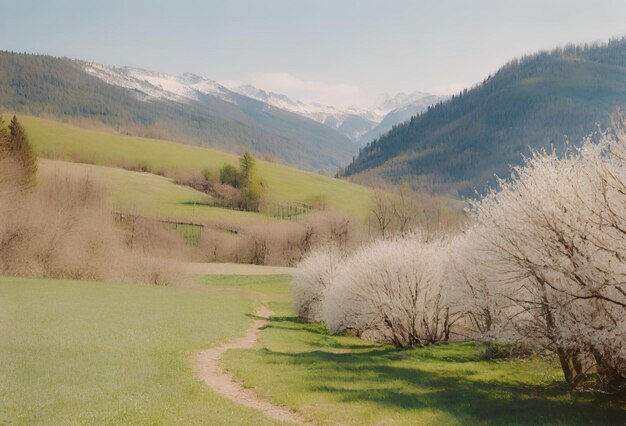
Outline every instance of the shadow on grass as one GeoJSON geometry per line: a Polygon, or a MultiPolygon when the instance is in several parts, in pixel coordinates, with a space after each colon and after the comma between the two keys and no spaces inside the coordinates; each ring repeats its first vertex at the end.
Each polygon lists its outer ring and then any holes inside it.
{"type": "MultiPolygon", "coordinates": [[[[269,320],[268,318],[263,316],[259,316],[255,314],[249,313],[248,313],[244,315],[250,319],[257,320],[269,320]]],[[[263,327],[261,328],[264,329],[268,327],[270,325],[267,325],[263,327]]]]}
{"type": "Polygon", "coordinates": [[[353,345],[341,343],[337,341],[337,336],[330,334],[322,323],[308,323],[295,316],[272,316],[268,323],[264,328],[298,333],[303,332],[315,335],[325,339],[321,341],[334,349],[340,348],[345,349],[358,349],[379,348],[381,345],[362,343],[353,345]]]}
{"type": "MultiPolygon", "coordinates": [[[[561,382],[549,380],[545,383],[532,383],[524,374],[524,368],[532,368],[533,364],[526,364],[515,371],[509,370],[508,366],[523,365],[518,361],[480,361],[474,343],[460,343],[408,350],[397,350],[389,346],[369,345],[344,345],[348,349],[356,349],[351,353],[334,353],[335,345],[319,345],[319,349],[308,352],[287,353],[261,349],[267,364],[300,366],[308,370],[315,367],[315,374],[304,382],[306,392],[332,393],[335,399],[344,402],[372,402],[393,410],[437,410],[453,416],[464,424],[597,424],[626,425],[626,411],[620,402],[611,397],[570,392],[561,382]]],[[[268,328],[327,335],[322,325],[306,324],[294,317],[271,318],[268,328]]]]}

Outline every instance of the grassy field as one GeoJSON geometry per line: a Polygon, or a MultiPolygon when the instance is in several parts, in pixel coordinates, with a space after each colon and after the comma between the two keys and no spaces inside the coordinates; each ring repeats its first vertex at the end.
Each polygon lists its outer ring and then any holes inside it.
{"type": "Polygon", "coordinates": [[[252,311],[253,301],[204,290],[188,290],[108,283],[0,278],[0,424],[265,424],[257,412],[239,407],[213,393],[194,377],[190,365],[191,356],[197,351],[241,334],[251,321],[245,314],[252,311]]]}
{"type": "MultiPolygon", "coordinates": [[[[455,343],[420,349],[398,351],[390,347],[372,344],[347,336],[330,336],[320,324],[303,324],[295,318],[284,295],[288,292],[288,279],[278,279],[274,282],[248,283],[244,287],[264,295],[277,315],[270,321],[255,349],[226,352],[225,365],[247,386],[254,387],[262,397],[297,410],[318,424],[414,424],[457,425],[480,424],[625,424],[626,408],[622,402],[581,393],[570,393],[562,385],[561,371],[555,363],[542,359],[485,361],[480,359],[478,347],[473,343],[455,343]]],[[[236,282],[222,281],[209,284],[238,286],[236,282]]]]}
{"type": "MultiPolygon", "coordinates": [[[[208,168],[216,175],[223,164],[228,163],[238,166],[238,159],[236,155],[209,149],[159,140],[127,136],[104,130],[90,130],[50,120],[26,116],[20,117],[39,155],[46,158],[117,167],[128,167],[138,169],[147,169],[154,174],[164,170],[177,171],[191,171],[199,174],[203,169],[208,168]]],[[[321,197],[334,209],[352,214],[362,220],[369,214],[371,199],[371,192],[368,188],[345,181],[303,171],[289,166],[262,161],[258,161],[259,176],[268,183],[270,203],[278,205],[291,202],[309,202],[321,197]]],[[[5,121],[11,117],[5,114],[5,121]]]]}
{"type": "Polygon", "coordinates": [[[239,335],[252,321],[248,315],[261,300],[277,313],[263,332],[255,349],[228,351],[225,358],[226,366],[264,398],[297,409],[309,419],[324,424],[622,424],[626,414],[623,404],[603,398],[570,393],[562,387],[558,367],[546,360],[481,361],[473,343],[461,343],[401,351],[346,336],[331,336],[318,324],[303,324],[291,315],[289,276],[213,276],[205,278],[203,287],[170,288],[90,282],[0,278],[0,424],[266,424],[261,415],[219,397],[194,378],[190,364],[193,353],[239,335]]]}
{"type": "Polygon", "coordinates": [[[210,205],[212,199],[207,195],[188,187],[175,184],[168,178],[148,173],[135,172],[117,168],[111,167],[72,163],[54,160],[39,159],[40,174],[44,179],[46,175],[56,173],[95,177],[98,181],[104,184],[110,192],[111,208],[116,211],[128,212],[154,218],[196,222],[201,222],[205,220],[213,220],[244,221],[252,218],[270,220],[275,220],[267,216],[263,216],[256,213],[242,211],[230,210],[210,205]]]}

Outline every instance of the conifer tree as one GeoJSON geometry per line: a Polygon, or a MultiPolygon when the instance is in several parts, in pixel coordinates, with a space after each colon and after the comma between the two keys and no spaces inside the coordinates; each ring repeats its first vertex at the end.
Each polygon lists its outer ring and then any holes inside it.
{"type": "Polygon", "coordinates": [[[8,138],[9,136],[7,128],[5,127],[5,123],[1,115],[0,118],[0,160],[5,158],[8,153],[8,138]]]}
{"type": "Polygon", "coordinates": [[[255,177],[256,171],[256,161],[253,155],[247,150],[240,158],[240,172],[242,180],[242,186],[245,187],[249,186],[255,177]]]}
{"type": "Polygon", "coordinates": [[[261,187],[260,183],[256,177],[256,161],[254,157],[250,152],[246,151],[240,158],[241,193],[243,208],[250,211],[258,211],[260,207],[261,195],[261,187]]]}
{"type": "Polygon", "coordinates": [[[7,154],[16,159],[22,166],[23,173],[21,185],[26,186],[31,186],[36,183],[37,163],[37,158],[35,152],[30,143],[25,130],[15,115],[9,125],[9,132],[7,144],[7,154]]]}

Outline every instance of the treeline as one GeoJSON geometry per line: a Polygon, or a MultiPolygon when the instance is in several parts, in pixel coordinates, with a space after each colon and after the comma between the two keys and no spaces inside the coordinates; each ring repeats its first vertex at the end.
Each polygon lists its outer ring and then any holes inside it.
{"type": "Polygon", "coordinates": [[[229,151],[251,150],[274,155],[286,162],[307,169],[336,168],[345,164],[353,153],[353,145],[346,137],[316,122],[276,108],[266,108],[265,104],[249,98],[233,94],[238,99],[235,104],[210,96],[203,96],[196,102],[183,103],[153,100],[146,101],[145,94],[110,85],[84,71],[85,62],[50,56],[0,52],[0,109],[33,115],[50,116],[62,119],[85,119],[97,121],[113,128],[121,133],[210,146],[229,151]]]}
{"type": "Polygon", "coordinates": [[[490,185],[495,183],[494,174],[506,176],[509,165],[521,164],[522,154],[530,155],[530,150],[555,147],[559,153],[565,149],[567,139],[578,140],[596,130],[598,122],[603,129],[609,127],[616,109],[626,107],[626,38],[603,43],[566,47],[513,60],[480,84],[462,92],[395,127],[391,131],[368,144],[341,174],[348,176],[377,168],[376,173],[391,181],[409,181],[417,189],[470,197],[477,188],[481,193],[490,185]]]}

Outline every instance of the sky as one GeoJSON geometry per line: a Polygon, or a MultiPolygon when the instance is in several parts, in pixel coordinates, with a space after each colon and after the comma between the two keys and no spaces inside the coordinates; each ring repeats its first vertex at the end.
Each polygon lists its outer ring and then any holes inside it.
{"type": "Polygon", "coordinates": [[[115,66],[133,66],[174,74],[190,72],[230,85],[247,83],[305,101],[342,106],[372,107],[384,93],[422,91],[439,94],[451,94],[480,81],[512,58],[565,44],[600,41],[626,34],[626,0],[412,0],[336,0],[332,1],[264,0],[193,1],[123,0],[90,1],[86,0],[0,0],[0,50],[47,54],[87,60],[115,66]]]}

